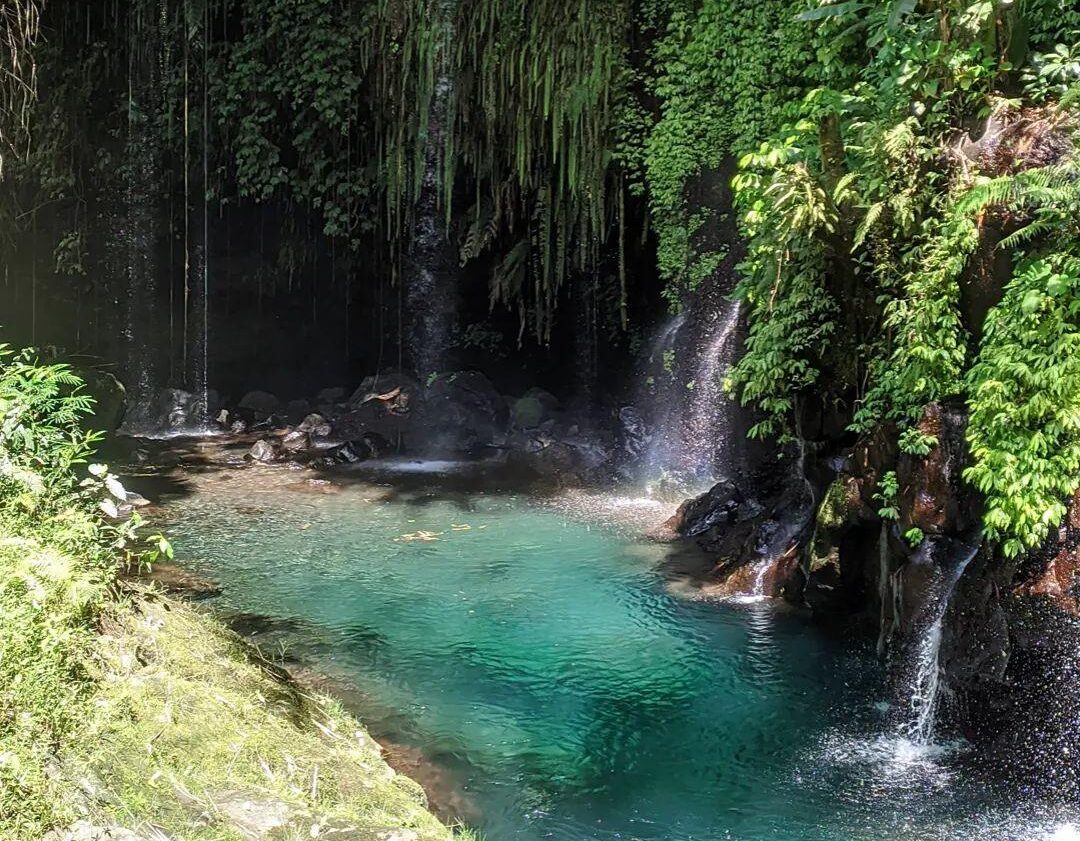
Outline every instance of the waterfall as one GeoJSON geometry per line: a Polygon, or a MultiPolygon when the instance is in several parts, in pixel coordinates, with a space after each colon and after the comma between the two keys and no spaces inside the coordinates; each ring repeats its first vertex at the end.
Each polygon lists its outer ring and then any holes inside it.
{"type": "MultiPolygon", "coordinates": [[[[908,715],[901,727],[906,736],[918,745],[929,745],[934,735],[942,690],[940,657],[944,622],[955,589],[965,570],[978,551],[979,543],[961,544],[958,550],[961,554],[947,571],[940,565],[936,565],[942,573],[933,602],[925,610],[928,620],[914,649],[914,661],[909,684],[904,689],[908,695],[908,715]]],[[[925,540],[920,553],[924,561],[935,563],[935,549],[942,545],[951,547],[954,541],[943,542],[930,538],[925,540]]],[[[950,551],[950,559],[955,555],[950,551]]]]}
{"type": "Polygon", "coordinates": [[[638,472],[647,483],[672,482],[683,491],[710,484],[733,469],[727,443],[734,433],[730,430],[733,401],[723,392],[723,378],[734,360],[736,329],[740,313],[739,303],[724,301],[722,306],[707,313],[684,311],[666,322],[651,344],[640,402],[643,406],[652,433],[638,472]]]}
{"type": "Polygon", "coordinates": [[[157,16],[143,17],[135,6],[128,12],[128,122],[124,161],[120,169],[125,183],[120,206],[109,215],[113,243],[108,256],[116,274],[126,280],[125,375],[130,407],[122,429],[129,434],[151,436],[167,433],[205,431],[209,413],[210,201],[209,4],[198,7],[185,0],[170,21],[170,6],[161,1],[157,16]],[[182,171],[183,208],[174,216],[172,186],[166,165],[172,152],[162,133],[182,137],[182,159],[173,168],[182,171]],[[172,114],[169,85],[179,80],[183,86],[183,111],[172,114]],[[174,62],[176,32],[183,41],[180,62],[174,62]],[[182,289],[173,289],[173,275],[182,278],[182,289]],[[201,38],[201,46],[194,54],[191,46],[201,38]],[[172,239],[181,230],[176,250],[172,239]],[[178,320],[173,305],[181,307],[178,320]]]}
{"type": "Polygon", "coordinates": [[[723,379],[734,360],[734,336],[741,309],[737,303],[728,303],[725,311],[718,311],[694,366],[693,393],[689,400],[689,411],[685,422],[682,447],[693,454],[691,461],[697,475],[721,468],[730,471],[729,449],[723,445],[731,434],[728,410],[732,402],[723,390],[723,379]]]}
{"type": "Polygon", "coordinates": [[[128,34],[128,85],[127,120],[124,156],[120,169],[123,187],[118,203],[107,215],[111,237],[107,259],[111,271],[124,282],[126,310],[123,334],[125,380],[131,406],[125,421],[125,429],[137,433],[147,430],[153,423],[153,410],[162,380],[162,321],[159,303],[161,296],[160,209],[158,201],[165,179],[162,163],[162,151],[153,130],[147,131],[149,116],[162,95],[163,84],[156,60],[161,32],[152,26],[149,32],[134,11],[129,11],[127,20],[128,34]]]}
{"type": "Polygon", "coordinates": [[[448,133],[454,130],[447,122],[453,87],[448,65],[448,58],[453,0],[442,0],[439,11],[447,27],[446,42],[436,47],[436,75],[426,125],[426,132],[422,135],[424,168],[416,209],[416,219],[404,273],[405,301],[410,319],[406,339],[407,350],[413,367],[422,381],[446,367],[455,332],[456,298],[455,281],[457,262],[444,233],[440,199],[443,189],[444,152],[448,133]]]}

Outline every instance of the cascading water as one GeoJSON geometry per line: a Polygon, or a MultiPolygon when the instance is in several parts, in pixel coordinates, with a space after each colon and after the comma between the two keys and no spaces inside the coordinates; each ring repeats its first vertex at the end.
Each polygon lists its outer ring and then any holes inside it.
{"type": "Polygon", "coordinates": [[[731,399],[723,392],[723,378],[733,362],[735,349],[733,340],[741,309],[737,303],[728,303],[725,310],[717,312],[695,364],[692,394],[684,427],[683,446],[688,452],[697,454],[693,461],[696,475],[718,470],[730,470],[729,449],[724,445],[731,432],[729,427],[731,399]],[[700,445],[707,443],[703,452],[700,445]]]}
{"type": "Polygon", "coordinates": [[[160,215],[157,198],[165,181],[160,147],[152,131],[147,131],[148,103],[156,103],[161,98],[162,82],[156,59],[160,46],[146,31],[141,19],[129,12],[128,108],[127,131],[124,160],[121,169],[123,191],[119,204],[109,216],[109,225],[113,234],[109,257],[112,270],[126,281],[125,358],[125,375],[130,405],[126,420],[127,431],[142,432],[150,427],[162,379],[161,322],[158,304],[162,273],[159,261],[160,215]]]}
{"type": "Polygon", "coordinates": [[[925,619],[914,653],[914,661],[910,670],[910,682],[900,690],[908,695],[907,717],[901,723],[902,732],[914,743],[921,746],[930,745],[934,736],[942,689],[940,657],[944,622],[954,591],[965,570],[978,551],[979,545],[962,544],[953,552],[953,541],[945,542],[928,538],[920,551],[923,562],[934,563],[942,573],[932,600],[924,612],[925,619]],[[948,567],[936,563],[938,551],[944,546],[947,550],[948,567]]]}
{"type": "Polygon", "coordinates": [[[456,260],[444,233],[440,197],[442,189],[443,154],[447,131],[453,130],[447,123],[453,84],[447,65],[447,55],[454,0],[442,0],[439,11],[447,28],[445,45],[436,48],[436,75],[424,137],[424,166],[411,245],[405,266],[404,291],[410,320],[406,343],[412,366],[422,380],[445,368],[453,340],[456,309],[456,260]]]}
{"type": "Polygon", "coordinates": [[[209,6],[187,0],[177,9],[161,1],[157,18],[143,18],[133,6],[128,19],[129,89],[127,142],[122,170],[125,184],[122,205],[109,217],[116,243],[114,262],[126,281],[126,380],[130,406],[122,429],[129,434],[148,436],[205,431],[210,409],[209,368],[210,244],[210,153],[209,56],[208,52],[209,6]],[[165,165],[172,151],[162,137],[162,122],[167,136],[182,136],[183,207],[177,213],[160,198],[173,190],[165,165]],[[180,115],[172,113],[169,86],[178,80],[182,83],[184,104],[180,115]],[[183,286],[165,288],[166,265],[183,286]],[[183,39],[182,60],[174,65],[176,33],[183,39]],[[177,215],[182,217],[180,230],[175,227],[177,215]]]}
{"type": "Polygon", "coordinates": [[[706,315],[685,311],[667,322],[651,345],[643,394],[638,400],[647,405],[647,416],[651,431],[649,443],[640,466],[640,474],[647,483],[671,483],[684,492],[709,485],[732,468],[727,442],[732,437],[731,422],[732,401],[723,391],[723,377],[734,361],[736,329],[741,311],[738,303],[727,301],[706,315]]]}

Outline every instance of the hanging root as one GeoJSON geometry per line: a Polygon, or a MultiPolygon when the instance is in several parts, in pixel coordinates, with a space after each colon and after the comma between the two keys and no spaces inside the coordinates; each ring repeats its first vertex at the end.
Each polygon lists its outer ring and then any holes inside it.
{"type": "Polygon", "coordinates": [[[3,173],[3,166],[8,155],[18,155],[26,137],[31,110],[36,98],[37,79],[33,51],[39,32],[40,0],[0,0],[0,65],[2,72],[0,79],[0,178],[3,173]]]}

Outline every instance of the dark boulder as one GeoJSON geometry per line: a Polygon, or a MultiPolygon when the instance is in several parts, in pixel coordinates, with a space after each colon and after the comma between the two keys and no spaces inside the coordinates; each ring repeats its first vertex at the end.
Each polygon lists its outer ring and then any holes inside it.
{"type": "Polygon", "coordinates": [[[578,435],[557,436],[549,432],[530,433],[516,432],[507,439],[507,463],[518,469],[530,472],[561,485],[589,484],[610,481],[613,445],[601,437],[589,438],[578,435]]]}
{"type": "Polygon", "coordinates": [[[334,404],[342,402],[348,394],[344,387],[329,387],[319,391],[316,396],[316,404],[334,404]]]}
{"type": "Polygon", "coordinates": [[[303,399],[296,399],[289,401],[285,409],[285,415],[289,422],[294,423],[298,422],[311,412],[311,407],[308,401],[303,399]]]}
{"type": "Polygon", "coordinates": [[[406,414],[411,410],[420,392],[419,385],[414,378],[404,372],[390,372],[376,376],[370,376],[364,379],[348,400],[349,405],[354,409],[370,404],[374,404],[387,411],[399,414],[406,414]]]}
{"type": "Polygon", "coordinates": [[[470,452],[491,446],[506,429],[509,418],[509,411],[504,400],[485,375],[475,370],[435,376],[427,389],[423,401],[421,423],[427,447],[435,451],[470,452]]]}
{"type": "Polygon", "coordinates": [[[281,408],[280,400],[274,395],[268,392],[256,390],[249,392],[243,396],[238,405],[240,409],[250,411],[257,420],[264,420],[278,413],[281,408]]]}
{"type": "Polygon", "coordinates": [[[540,401],[532,397],[520,397],[511,404],[511,424],[515,427],[521,429],[533,429],[539,427],[546,418],[544,408],[540,401]]]}

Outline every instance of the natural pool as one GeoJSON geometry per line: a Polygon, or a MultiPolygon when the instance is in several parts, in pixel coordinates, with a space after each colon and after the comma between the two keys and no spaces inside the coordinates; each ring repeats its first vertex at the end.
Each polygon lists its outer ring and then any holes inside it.
{"type": "Polygon", "coordinates": [[[636,537],[638,523],[664,514],[646,503],[608,497],[546,498],[504,490],[485,476],[466,482],[455,465],[405,465],[335,483],[313,481],[307,472],[261,467],[205,469],[165,502],[179,561],[222,584],[215,607],[229,614],[258,614],[263,650],[305,663],[350,689],[347,699],[376,736],[421,753],[455,794],[452,807],[493,841],[547,839],[855,841],[859,839],[1067,839],[1080,837],[1065,816],[996,796],[974,783],[959,754],[915,747],[888,733],[880,668],[867,645],[826,638],[797,614],[765,603],[739,604],[689,599],[675,576],[686,560],[636,537]]]}

